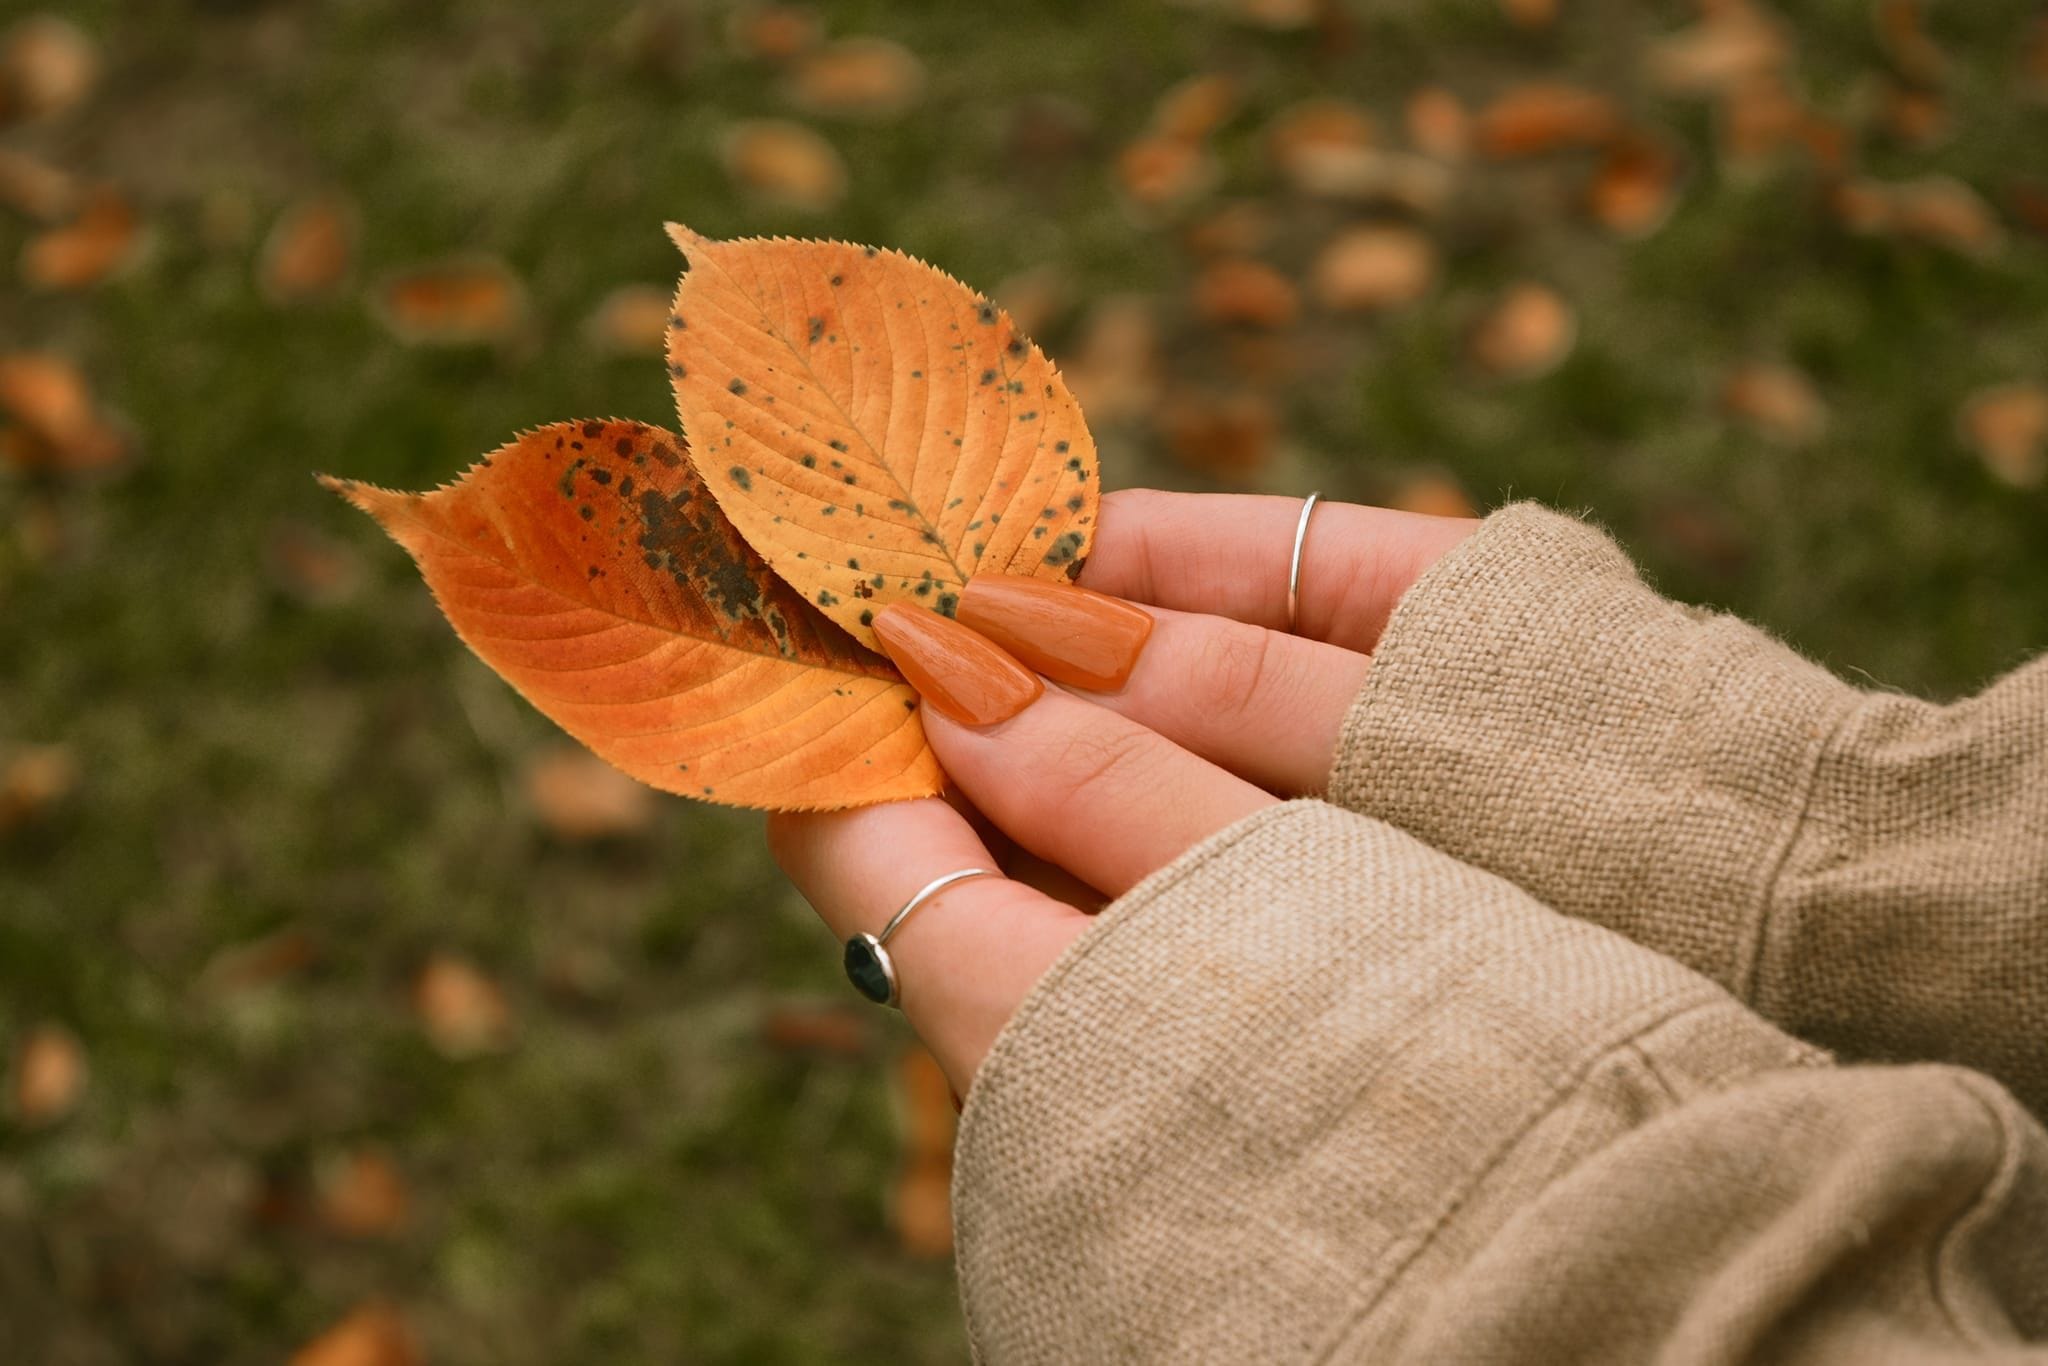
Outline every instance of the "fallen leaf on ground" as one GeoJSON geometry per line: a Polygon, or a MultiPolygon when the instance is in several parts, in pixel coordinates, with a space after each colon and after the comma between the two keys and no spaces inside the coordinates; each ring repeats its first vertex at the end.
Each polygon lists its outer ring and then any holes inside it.
{"type": "Polygon", "coordinates": [[[738,185],[769,200],[812,213],[824,212],[840,204],[848,189],[847,166],[835,148],[821,134],[803,124],[781,119],[754,119],[735,124],[721,144],[721,159],[729,175],[738,185]]]}
{"type": "Polygon", "coordinates": [[[349,601],[361,588],[365,576],[362,558],[355,547],[295,520],[276,523],[265,542],[265,561],[271,581],[288,597],[312,606],[334,606],[349,601]]]}
{"type": "Polygon", "coordinates": [[[1516,26],[1528,29],[1544,28],[1554,24],[1558,16],[1560,0],[1500,0],[1501,9],[1505,17],[1516,26]]]}
{"type": "Polygon", "coordinates": [[[1872,12],[1877,35],[1896,70],[1922,86],[1939,84],[1947,74],[1948,60],[1926,31],[1921,0],[1878,0],[1872,12]]]}
{"type": "Polygon", "coordinates": [[[586,750],[557,745],[534,756],[525,765],[522,788],[542,825],[558,838],[569,841],[587,841],[633,837],[647,832],[653,821],[655,809],[652,790],[586,750]]]}
{"type": "Polygon", "coordinates": [[[1389,506],[1401,511],[1448,518],[1472,518],[1479,515],[1469,496],[1455,479],[1440,473],[1423,473],[1406,478],[1395,489],[1389,500],[1389,506]]]}
{"type": "Polygon", "coordinates": [[[1472,136],[1471,117],[1464,105],[1453,93],[1442,87],[1427,87],[1413,93],[1405,107],[1405,119],[1409,140],[1419,151],[1443,161],[1459,161],[1469,154],[1472,136]]]}
{"type": "Polygon", "coordinates": [[[1272,401],[1261,393],[1245,390],[1225,393],[1187,392],[1175,395],[1161,405],[1158,419],[1170,453],[1183,465],[1198,472],[1222,478],[1242,478],[1258,472],[1271,462],[1280,421],[1272,401]]]}
{"type": "Polygon", "coordinates": [[[1312,27],[1324,17],[1329,7],[1329,0],[1229,0],[1232,13],[1240,22],[1277,32],[1296,31],[1312,27]]]}
{"type": "Polygon", "coordinates": [[[1724,409],[1760,434],[1789,445],[1804,445],[1818,439],[1826,428],[1829,409],[1807,376],[1786,366],[1763,363],[1740,365],[1724,382],[1721,398],[1724,409]]]}
{"type": "Polygon", "coordinates": [[[853,37],[835,41],[800,58],[788,81],[788,94],[798,104],[817,114],[886,121],[904,113],[921,99],[927,82],[924,66],[914,54],[895,41],[873,37],[853,37]]]}
{"type": "Polygon", "coordinates": [[[1636,240],[1654,232],[1668,220],[1677,202],[1685,165],[1679,152],[1658,138],[1633,134],[1618,140],[1608,148],[1587,190],[1587,210],[1595,221],[1615,235],[1636,240]]]}
{"type": "Polygon", "coordinates": [[[74,176],[25,153],[0,146],[0,204],[31,218],[46,222],[60,220],[74,210],[82,191],[74,176]]]}
{"type": "Polygon", "coordinates": [[[956,1119],[951,1088],[940,1066],[923,1047],[913,1046],[902,1056],[896,1073],[904,1123],[904,1146],[900,1170],[891,1200],[891,1216],[903,1250],[915,1257],[938,1258],[950,1255],[953,1246],[950,1207],[950,1183],[956,1119]]]}
{"type": "Polygon", "coordinates": [[[1554,289],[1538,283],[1526,282],[1510,287],[1485,312],[1472,330],[1469,343],[1471,356],[1482,369],[1499,379],[1531,379],[1556,368],[1569,354],[1576,340],[1577,320],[1572,308],[1554,289]]]}
{"type": "Polygon", "coordinates": [[[103,186],[88,193],[77,216],[67,223],[37,235],[24,244],[20,262],[22,278],[32,287],[50,290],[77,290],[87,288],[112,276],[133,259],[141,243],[140,221],[128,201],[119,191],[103,186]]]}
{"type": "MultiPolygon", "coordinates": [[[[722,514],[675,436],[643,423],[610,420],[553,424],[528,433],[482,459],[456,482],[421,496],[328,479],[327,485],[374,517],[410,552],[462,640],[534,705],[602,758],[650,786],[729,804],[772,809],[832,808],[936,793],[940,776],[914,713],[914,696],[886,660],[853,642],[773,574],[722,514]]],[[[818,473],[839,483],[823,440],[818,473]]],[[[886,563],[862,545],[862,565],[886,563]]],[[[720,420],[709,416],[693,425],[716,432],[720,420]]]]}
{"type": "Polygon", "coordinates": [[[425,1366],[425,1358],[407,1322],[395,1308],[374,1302],[361,1306],[295,1352],[289,1360],[289,1366],[425,1366]]]}
{"type": "Polygon", "coordinates": [[[526,290],[507,264],[492,256],[458,258],[404,270],[385,279],[372,294],[373,312],[398,339],[412,345],[471,345],[506,341],[518,331],[527,314],[526,290]]]}
{"type": "Polygon", "coordinates": [[[78,789],[83,771],[71,747],[63,744],[32,745],[16,750],[0,768],[0,834],[44,818],[78,789]]]}
{"type": "Polygon", "coordinates": [[[1953,127],[1947,105],[1940,95],[1933,91],[1886,82],[1879,95],[1882,126],[1889,136],[1903,145],[1923,150],[1933,147],[1946,139],[1953,127]]]}
{"type": "Polygon", "coordinates": [[[1118,155],[1116,166],[1118,184],[1129,201],[1140,210],[1161,214],[1182,208],[1207,194],[1220,177],[1220,169],[1206,147],[1174,138],[1149,135],[1127,145],[1118,155]]]}
{"type": "Polygon", "coordinates": [[[1150,412],[1158,400],[1163,372],[1157,312],[1152,301],[1143,295],[1123,294],[1100,297],[1089,311],[1074,349],[1062,362],[1062,371],[1076,399],[1097,424],[1128,423],[1150,412]]]}
{"type": "Polygon", "coordinates": [[[1747,2],[1718,6],[1692,27],[1658,40],[1650,47],[1645,65],[1652,82],[1667,94],[1699,96],[1725,94],[1763,78],[1775,78],[1788,62],[1791,48],[1781,23],[1747,2]]]}
{"type": "Polygon", "coordinates": [[[345,281],[353,264],[356,235],[356,211],[352,202],[340,194],[324,193],[305,198],[288,207],[278,219],[264,245],[258,271],[263,292],[275,303],[292,303],[332,292],[345,281]]]}
{"type": "Polygon", "coordinates": [[[602,350],[621,355],[659,355],[665,346],[670,299],[666,291],[653,285],[629,284],[615,289],[605,296],[586,323],[586,331],[592,342],[602,350]]]}
{"type": "Polygon", "coordinates": [[[201,974],[201,982],[210,991],[226,994],[270,985],[296,975],[312,964],[318,956],[317,944],[307,932],[297,927],[286,927],[249,942],[231,945],[218,951],[208,962],[201,974]]]}
{"type": "Polygon", "coordinates": [[[1509,159],[1604,145],[1622,131],[1620,113],[1610,98],[1598,92],[1556,83],[1533,83],[1509,89],[1485,106],[1477,116],[1474,141],[1481,154],[1494,159],[1509,159]]]}
{"type": "Polygon", "coordinates": [[[816,1052],[853,1057],[864,1056],[873,1043],[873,1031],[868,1010],[836,1004],[821,1006],[780,1006],[768,1010],[761,1020],[761,1038],[771,1048],[794,1052],[816,1052]]]}
{"type": "Polygon", "coordinates": [[[2012,487],[2026,489],[2040,488],[2048,474],[2048,387],[2032,383],[2011,383],[1978,390],[1967,399],[1957,417],[1957,434],[1996,479],[2012,487]]]}
{"type": "Polygon", "coordinates": [[[372,1146],[334,1155],[320,1165],[315,1178],[314,1214],[320,1224],[330,1232],[353,1238],[387,1237],[403,1230],[409,1216],[410,1198],[402,1175],[386,1149],[372,1146]]]}
{"type": "Polygon", "coordinates": [[[511,1010],[499,987],[470,962],[452,955],[436,954],[425,965],[414,982],[413,1005],[434,1048],[449,1058],[462,1059],[500,1051],[510,1044],[512,1030],[511,1010]]]}
{"type": "Polygon", "coordinates": [[[1323,308],[1338,312],[1371,312],[1402,307],[1418,301],[1434,287],[1438,271],[1438,255],[1432,240],[1416,229],[1395,224],[1348,228],[1330,241],[1318,255],[1312,271],[1312,293],[1323,308]]]}
{"type": "Polygon", "coordinates": [[[823,24],[816,11],[807,6],[787,4],[749,5],[733,12],[728,19],[727,36],[734,49],[747,57],[774,62],[786,61],[814,48],[822,38],[823,24]]]}
{"type": "Polygon", "coordinates": [[[1199,142],[1211,136],[1235,114],[1241,103],[1241,84],[1235,77],[1220,73],[1205,73],[1187,77],[1168,89],[1156,103],[1151,120],[1151,131],[1158,136],[1190,142],[1199,142]]]}
{"type": "Polygon", "coordinates": [[[35,14],[18,21],[0,37],[0,124],[14,118],[34,118],[58,115],[84,101],[97,81],[101,64],[97,43],[75,23],[53,14],[35,14]]]}
{"type": "Polygon", "coordinates": [[[1839,218],[1852,231],[1872,235],[1906,237],[1967,255],[1981,257],[1994,253],[2005,243],[2005,231],[1994,210],[1970,187],[1952,177],[1936,175],[1905,182],[1849,181],[1836,188],[1832,202],[1839,218]]]}
{"type": "Polygon", "coordinates": [[[124,434],[95,404],[83,374],[67,360],[47,353],[15,352],[0,355],[0,410],[15,419],[22,435],[8,444],[4,462],[24,469],[87,474],[107,469],[123,460],[129,444],[124,434]]]}
{"type": "Polygon", "coordinates": [[[1183,239],[1190,252],[1199,257],[1242,256],[1256,256],[1270,246],[1276,234],[1275,216],[1266,204],[1258,200],[1238,199],[1222,205],[1187,226],[1183,239]]]}
{"type": "Polygon", "coordinates": [[[12,1097],[14,1113],[24,1128],[37,1129],[54,1125],[72,1113],[82,1098],[88,1081],[89,1070],[83,1047],[70,1031],[51,1022],[33,1026],[17,1047],[14,1059],[12,1097]]]}
{"type": "Polygon", "coordinates": [[[1355,182],[1379,141],[1377,123],[1367,111],[1352,102],[1331,97],[1315,97],[1284,108],[1269,122],[1265,135],[1269,156],[1274,164],[1296,189],[1312,195],[1339,194],[1355,182]]]}
{"type": "Polygon", "coordinates": [[[2021,182],[2013,185],[2007,194],[2008,205],[2014,217],[2029,230],[2038,235],[2048,236],[2048,182],[2021,182]]]}
{"type": "Polygon", "coordinates": [[[1816,114],[1774,76],[1764,76],[1738,85],[1719,100],[1717,113],[1718,151],[1725,167],[1738,173],[1754,170],[1788,149],[1804,153],[1815,167],[1831,176],[1841,174],[1847,166],[1849,147],[1848,132],[1837,122],[1816,114]]]}
{"type": "Polygon", "coordinates": [[[949,276],[898,252],[845,243],[750,239],[715,242],[673,223],[669,231],[686,258],[668,350],[673,386],[683,425],[701,436],[688,453],[727,516],[776,573],[858,639],[873,642],[873,612],[898,601],[950,614],[966,581],[979,572],[1072,577],[1090,550],[1098,497],[1097,452],[1079,407],[1050,362],[999,308],[949,276]]]}
{"type": "Polygon", "coordinates": [[[1283,328],[1295,322],[1300,310],[1299,294],[1292,282],[1274,268],[1262,262],[1238,258],[1224,258],[1205,266],[1193,282],[1193,300],[1196,313],[1211,324],[1269,329],[1283,328]]]}

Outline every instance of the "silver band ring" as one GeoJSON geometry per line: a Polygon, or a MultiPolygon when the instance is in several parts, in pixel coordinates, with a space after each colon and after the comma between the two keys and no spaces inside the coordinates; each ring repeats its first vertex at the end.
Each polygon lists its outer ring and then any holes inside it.
{"type": "Polygon", "coordinates": [[[1299,586],[1306,535],[1312,511],[1322,496],[1319,491],[1307,495],[1302,507],[1295,534],[1289,571],[1286,601],[1286,629],[1290,634],[1296,631],[1298,619],[1299,586]]]}
{"type": "Polygon", "coordinates": [[[974,878],[1003,876],[997,869],[969,868],[948,873],[931,881],[909,898],[888,920],[878,935],[864,933],[856,934],[845,942],[844,965],[848,978],[861,994],[880,1005],[899,1006],[900,986],[893,962],[885,947],[889,939],[910,914],[947,887],[974,878]]]}

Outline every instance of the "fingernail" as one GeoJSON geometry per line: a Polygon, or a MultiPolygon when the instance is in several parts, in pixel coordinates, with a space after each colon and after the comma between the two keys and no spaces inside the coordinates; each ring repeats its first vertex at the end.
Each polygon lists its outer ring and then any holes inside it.
{"type": "Polygon", "coordinates": [[[877,614],[872,625],[886,653],[921,697],[943,714],[968,726],[985,726],[1011,718],[1040,696],[1044,686],[1036,674],[974,631],[932,611],[896,603],[877,614]]]}
{"type": "Polygon", "coordinates": [[[1066,685],[1099,692],[1114,692],[1124,686],[1151,631],[1154,618],[1123,600],[1083,588],[1028,576],[984,574],[968,581],[957,607],[958,619],[1042,674],[1066,685]]]}

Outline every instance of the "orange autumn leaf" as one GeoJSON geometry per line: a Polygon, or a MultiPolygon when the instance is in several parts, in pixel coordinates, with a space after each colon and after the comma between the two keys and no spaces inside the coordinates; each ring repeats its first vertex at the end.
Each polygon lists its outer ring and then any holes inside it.
{"type": "Polygon", "coordinates": [[[1301,310],[1298,290],[1282,273],[1262,262],[1238,258],[1225,258],[1204,267],[1193,284],[1193,303],[1197,314],[1216,325],[1268,329],[1282,328],[1293,324],[1301,310]]]}
{"type": "Polygon", "coordinates": [[[921,99],[928,79],[922,62],[902,44],[878,37],[850,37],[830,44],[803,57],[789,76],[788,92],[792,100],[815,113],[831,116],[888,121],[904,113],[921,99]]]}
{"type": "Polygon", "coordinates": [[[89,1071],[85,1053],[77,1038],[66,1028],[45,1022],[32,1029],[19,1045],[14,1060],[12,1094],[13,1110],[20,1123],[27,1128],[41,1128],[57,1123],[75,1110],[87,1086],[89,1071]]]}
{"type": "Polygon", "coordinates": [[[1471,356],[1488,374],[1505,379],[1530,379],[1553,370],[1568,356],[1577,338],[1577,315],[1557,291],[1536,282],[1521,282],[1507,289],[1477,321],[1469,338],[1471,356]]]}
{"type": "Polygon", "coordinates": [[[1590,217],[1612,233],[1624,238],[1640,238],[1655,232],[1669,217],[1675,207],[1684,170],[1683,158],[1660,138],[1634,134],[1618,140],[1607,151],[1587,190],[1586,203],[1590,217]]]}
{"type": "Polygon", "coordinates": [[[119,271],[132,260],[141,240],[141,223],[129,201],[113,188],[103,187],[88,194],[78,215],[71,221],[32,238],[23,247],[20,260],[21,276],[33,287],[46,290],[78,290],[93,286],[119,271]]]}
{"type": "Polygon", "coordinates": [[[329,1231],[350,1238],[378,1238],[401,1232],[409,1217],[410,1198],[404,1178],[390,1154],[382,1148],[371,1146],[335,1156],[322,1164],[316,1175],[314,1211],[319,1223],[329,1231]]]}
{"type": "Polygon", "coordinates": [[[1555,83],[1532,83],[1508,90],[1480,111],[1475,128],[1475,141],[1481,152],[1492,159],[1507,159],[1603,145],[1620,133],[1620,114],[1608,96],[1586,89],[1555,83]]]}
{"type": "Polygon", "coordinates": [[[832,144],[816,131],[794,121],[779,119],[750,119],[738,123],[725,135],[719,152],[728,174],[738,185],[773,202],[813,213],[833,209],[845,196],[849,185],[846,164],[832,144]]]}
{"type": "Polygon", "coordinates": [[[405,1317],[388,1305],[372,1302],[362,1305],[295,1352],[289,1359],[289,1366],[423,1366],[425,1357],[405,1317]]]}
{"type": "Polygon", "coordinates": [[[496,983],[467,960],[447,954],[436,954],[424,966],[413,984],[413,1005],[432,1045],[445,1056],[459,1059],[502,1050],[510,1043],[514,1025],[510,1007],[496,983]]]}
{"type": "Polygon", "coordinates": [[[541,825],[557,838],[572,842],[627,838],[643,834],[651,827],[656,812],[651,790],[584,750],[558,745],[532,757],[525,766],[523,780],[525,795],[541,825]]]}
{"type": "Polygon", "coordinates": [[[264,245],[258,271],[260,283],[267,297],[277,303],[288,303],[327,293],[341,284],[349,273],[354,255],[357,228],[355,207],[345,196],[330,193],[315,195],[292,204],[279,218],[264,245]]]}
{"type": "Polygon", "coordinates": [[[420,496],[330,479],[329,486],[378,520],[413,556],[459,636],[535,706],[607,761],[653,787],[730,804],[771,809],[833,808],[935,793],[939,773],[912,712],[913,696],[887,661],[856,645],[771,574],[718,510],[675,437],[643,423],[611,420],[556,424],[531,431],[486,457],[455,483],[420,496]]]}
{"type": "Polygon", "coordinates": [[[2048,481],[2048,387],[2025,382],[1989,386],[1970,395],[1955,420],[1959,438],[1976,453],[1988,472],[2001,482],[2016,488],[2038,488],[2048,481]]]}
{"type": "Polygon", "coordinates": [[[950,613],[962,586],[978,572],[1073,576],[1090,550],[1097,507],[1097,452],[1078,405],[1052,365],[999,307],[933,267],[894,251],[837,242],[748,239],[721,242],[669,225],[688,262],[677,295],[668,356],[679,413],[691,438],[690,457],[732,523],[775,572],[846,630],[871,642],[873,612],[897,600],[950,613]]]}
{"type": "Polygon", "coordinates": [[[527,302],[524,288],[508,266],[496,258],[482,256],[455,259],[410,269],[387,278],[374,293],[371,304],[379,317],[400,340],[417,345],[466,345],[504,340],[516,330],[525,317],[527,302]]]}

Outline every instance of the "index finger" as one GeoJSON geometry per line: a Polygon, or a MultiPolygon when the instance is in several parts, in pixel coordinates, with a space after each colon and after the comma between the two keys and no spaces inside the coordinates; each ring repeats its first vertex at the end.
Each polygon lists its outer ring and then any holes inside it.
{"type": "MultiPolygon", "coordinates": [[[[1303,506],[1302,498],[1265,495],[1187,494],[1133,488],[1104,494],[1095,543],[1078,582],[1100,592],[1176,610],[1214,614],[1278,630],[1287,630],[1287,589],[1295,537],[1303,506]]],[[[1319,500],[1304,538],[1295,634],[1370,653],[1401,595],[1447,550],[1470,533],[1476,521],[1319,500]]]]}

